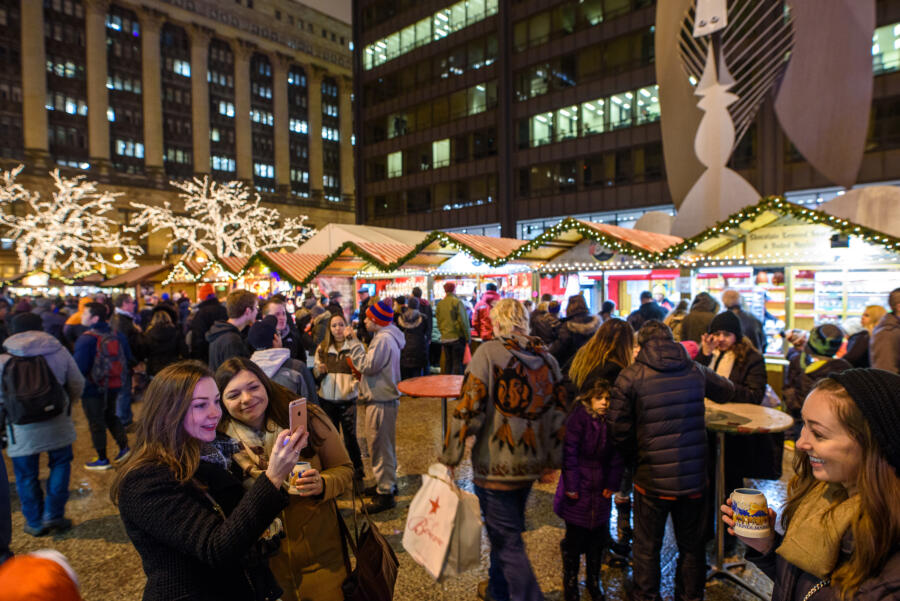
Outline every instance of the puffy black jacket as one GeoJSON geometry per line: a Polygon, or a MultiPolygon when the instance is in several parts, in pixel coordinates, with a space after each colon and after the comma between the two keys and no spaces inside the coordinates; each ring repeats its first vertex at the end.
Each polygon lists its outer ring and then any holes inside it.
{"type": "Polygon", "coordinates": [[[229,358],[237,356],[249,358],[253,353],[246,341],[245,334],[250,330],[246,327],[243,332],[227,321],[216,321],[206,335],[206,339],[209,344],[209,368],[214,371],[229,358]]]}
{"type": "Polygon", "coordinates": [[[178,361],[184,353],[184,341],[180,331],[175,325],[159,325],[150,328],[142,337],[141,342],[145,353],[147,373],[153,377],[165,367],[178,361]]]}
{"type": "Polygon", "coordinates": [[[627,317],[627,321],[635,332],[639,330],[645,322],[652,320],[664,321],[668,312],[654,301],[641,304],[639,308],[634,311],[627,317]]]}
{"type": "Polygon", "coordinates": [[[654,339],[643,345],[635,363],[620,372],[611,393],[610,418],[613,441],[628,464],[635,468],[634,483],[654,496],[685,496],[703,492],[707,484],[707,444],[704,396],[721,403],[731,401],[734,395],[734,384],[707,368],[692,361],[682,345],[668,340],[654,339]]]}
{"type": "Polygon", "coordinates": [[[550,346],[550,351],[564,371],[568,371],[568,363],[574,356],[577,350],[587,343],[598,329],[601,323],[599,317],[588,313],[581,313],[576,315],[568,316],[560,325],[558,329],[558,338],[550,346]]]}
{"type": "Polygon", "coordinates": [[[191,356],[207,363],[209,358],[209,343],[206,339],[206,335],[216,321],[224,321],[228,319],[225,306],[216,298],[203,300],[199,305],[190,325],[191,337],[191,356]]]}
{"type": "Polygon", "coordinates": [[[405,336],[405,345],[401,351],[400,362],[401,367],[408,368],[422,368],[427,364],[426,345],[431,333],[427,328],[429,321],[417,310],[409,309],[399,316],[397,324],[405,336]]]}
{"type": "Polygon", "coordinates": [[[556,313],[545,312],[541,312],[539,316],[532,320],[532,335],[541,338],[545,345],[549,347],[557,340],[560,321],[556,313]]]}

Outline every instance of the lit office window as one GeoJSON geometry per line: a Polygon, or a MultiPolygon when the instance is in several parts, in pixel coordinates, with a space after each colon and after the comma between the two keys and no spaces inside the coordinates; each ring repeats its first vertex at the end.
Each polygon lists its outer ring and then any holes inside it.
{"type": "Polygon", "coordinates": [[[631,91],[620,94],[617,94],[610,97],[610,129],[616,129],[631,126],[632,113],[634,95],[631,91]]]}
{"type": "Polygon", "coordinates": [[[530,121],[530,137],[532,146],[536,146],[548,143],[552,141],[554,136],[554,125],[553,120],[554,116],[552,112],[539,114],[532,117],[530,121]]]}
{"type": "Polygon", "coordinates": [[[596,100],[582,103],[583,129],[584,135],[605,132],[605,120],[604,122],[606,102],[603,98],[596,100]]]}
{"type": "Polygon", "coordinates": [[[444,167],[450,165],[450,141],[448,137],[444,139],[432,142],[432,163],[434,168],[444,167]]]}
{"type": "Polygon", "coordinates": [[[390,178],[399,177],[403,175],[403,168],[402,151],[397,151],[387,155],[387,177],[390,178]]]}
{"type": "Polygon", "coordinates": [[[873,71],[875,75],[897,70],[900,66],[900,23],[877,28],[873,35],[872,47],[873,63],[873,71]]]}
{"type": "Polygon", "coordinates": [[[637,125],[660,120],[660,105],[658,95],[658,85],[654,84],[637,90],[636,101],[637,125]]]}
{"type": "Polygon", "coordinates": [[[562,108],[557,111],[556,118],[557,127],[556,128],[556,141],[560,141],[578,137],[578,105],[568,107],[562,108]]]}

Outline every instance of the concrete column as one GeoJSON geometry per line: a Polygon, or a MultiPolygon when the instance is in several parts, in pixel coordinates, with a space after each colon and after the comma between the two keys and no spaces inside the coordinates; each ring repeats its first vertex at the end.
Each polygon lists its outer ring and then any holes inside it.
{"type": "Polygon", "coordinates": [[[309,153],[310,195],[313,200],[322,200],[324,195],[323,188],[323,161],[322,138],[322,118],[321,87],[325,71],[316,65],[310,65],[307,69],[308,99],[309,153]]]}
{"type": "Polygon", "coordinates": [[[149,176],[159,181],[163,181],[165,176],[163,161],[164,146],[161,72],[162,66],[160,44],[160,34],[165,15],[151,10],[140,10],[138,14],[141,26],[142,86],[143,120],[145,155],[145,166],[149,176]]]}
{"type": "Polygon", "coordinates": [[[41,170],[49,166],[48,126],[46,105],[47,93],[46,59],[43,30],[43,2],[31,0],[21,0],[21,56],[22,74],[24,147],[26,158],[30,164],[41,170]]]}
{"type": "Polygon", "coordinates": [[[232,47],[235,59],[234,89],[235,93],[235,138],[237,178],[246,182],[252,182],[253,178],[252,136],[250,115],[251,105],[250,60],[255,48],[241,41],[232,41],[232,47]]]}
{"type": "Polygon", "coordinates": [[[291,63],[291,57],[279,54],[271,58],[273,66],[273,97],[275,170],[276,188],[279,194],[290,194],[290,160],[289,127],[288,92],[287,76],[291,63]]]}
{"type": "Polygon", "coordinates": [[[351,196],[355,194],[354,148],[352,144],[353,124],[353,109],[351,99],[353,92],[353,83],[350,77],[344,76],[339,79],[339,108],[340,130],[340,149],[341,191],[343,196],[351,196]]]}
{"type": "Polygon", "coordinates": [[[109,124],[107,115],[108,103],[108,91],[106,86],[108,77],[105,21],[109,6],[109,0],[85,0],[86,74],[88,135],[89,155],[91,163],[99,169],[101,175],[109,172],[110,147],[109,124]]]}
{"type": "Polygon", "coordinates": [[[210,112],[208,70],[208,52],[212,31],[194,24],[188,30],[191,40],[192,131],[193,143],[193,166],[195,174],[209,174],[211,170],[210,157],[210,112]]]}

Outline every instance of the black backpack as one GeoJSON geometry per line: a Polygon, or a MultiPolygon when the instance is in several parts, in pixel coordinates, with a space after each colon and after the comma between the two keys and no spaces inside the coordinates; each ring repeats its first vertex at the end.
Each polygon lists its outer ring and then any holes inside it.
{"type": "Polygon", "coordinates": [[[66,406],[66,396],[61,385],[53,373],[44,357],[40,355],[26,357],[10,356],[3,369],[2,383],[5,402],[3,408],[6,422],[15,425],[24,425],[48,420],[61,414],[66,406]]]}

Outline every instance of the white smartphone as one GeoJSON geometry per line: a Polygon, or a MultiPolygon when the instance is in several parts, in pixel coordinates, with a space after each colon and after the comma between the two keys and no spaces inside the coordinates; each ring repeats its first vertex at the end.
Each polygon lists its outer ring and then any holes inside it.
{"type": "Polygon", "coordinates": [[[295,433],[298,429],[302,429],[302,431],[307,431],[307,399],[303,398],[297,398],[289,404],[289,427],[291,434],[295,433]]]}

